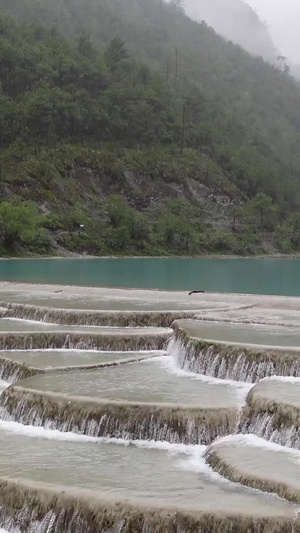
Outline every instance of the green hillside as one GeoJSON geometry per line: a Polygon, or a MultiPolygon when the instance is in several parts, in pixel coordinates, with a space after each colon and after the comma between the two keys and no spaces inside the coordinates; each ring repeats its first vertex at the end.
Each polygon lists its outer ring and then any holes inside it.
{"type": "Polygon", "coordinates": [[[227,43],[205,24],[194,23],[174,4],[168,5],[158,0],[50,0],[0,0],[0,91],[1,174],[0,235],[3,253],[59,253],[67,250],[100,254],[171,254],[287,252],[298,250],[300,243],[300,218],[298,214],[300,199],[300,89],[288,73],[249,55],[238,46],[227,43]],[[16,22],[4,14],[14,15],[16,22]]]}

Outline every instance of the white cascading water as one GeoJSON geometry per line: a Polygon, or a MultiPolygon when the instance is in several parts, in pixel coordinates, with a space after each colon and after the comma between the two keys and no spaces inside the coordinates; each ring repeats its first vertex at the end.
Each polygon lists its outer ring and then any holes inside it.
{"type": "MultiPolygon", "coordinates": [[[[205,350],[205,353],[197,353],[193,346],[186,345],[181,341],[175,338],[169,342],[168,353],[172,355],[177,365],[185,371],[190,372],[194,372],[218,378],[240,382],[253,383],[257,382],[267,377],[276,377],[273,363],[269,361],[259,363],[246,361],[243,355],[237,357],[235,362],[231,367],[228,363],[228,357],[212,354],[212,350],[205,350]]],[[[236,433],[251,434],[284,447],[291,448],[300,449],[300,429],[294,426],[288,427],[276,427],[275,416],[268,413],[262,413],[254,416],[247,420],[243,423],[237,422],[236,433]]],[[[294,363],[282,367],[286,377],[278,377],[279,380],[291,380],[288,376],[299,377],[300,365],[294,363]]]]}
{"type": "MultiPolygon", "coordinates": [[[[194,420],[187,420],[185,426],[181,425],[180,434],[167,423],[159,423],[153,415],[142,422],[132,424],[132,419],[124,422],[113,416],[103,415],[99,421],[92,419],[84,418],[84,416],[78,424],[77,417],[71,418],[66,422],[58,422],[45,416],[41,417],[34,408],[28,408],[26,396],[19,401],[12,414],[8,413],[5,407],[5,404],[0,407],[0,428],[7,428],[4,422],[13,423],[13,421],[21,427],[44,428],[52,433],[56,431],[62,435],[69,434],[98,439],[105,438],[117,439],[128,442],[131,441],[146,441],[167,442],[174,444],[197,445],[201,443],[209,444],[214,440],[216,433],[211,430],[209,426],[198,427],[194,420]]],[[[225,425],[223,428],[220,422],[219,428],[219,432],[223,435],[227,433],[225,425]]]]}
{"type": "Polygon", "coordinates": [[[268,413],[262,413],[255,416],[255,418],[245,424],[240,425],[238,429],[240,433],[247,433],[254,434],[268,441],[273,442],[284,447],[293,448],[300,450],[300,435],[299,428],[294,426],[277,428],[274,422],[275,416],[268,413]]]}
{"type": "Polygon", "coordinates": [[[279,364],[275,367],[274,363],[269,360],[261,361],[258,363],[243,354],[236,356],[216,354],[214,345],[209,346],[201,351],[196,351],[192,344],[185,344],[180,340],[175,338],[170,341],[168,348],[168,353],[174,357],[179,367],[185,370],[226,380],[233,380],[241,382],[255,383],[266,377],[271,377],[277,374],[296,377],[300,377],[300,364],[296,362],[292,362],[287,364],[283,363],[279,364]]]}
{"type": "MultiPolygon", "coordinates": [[[[18,419],[17,423],[5,410],[5,406],[0,409],[0,430],[16,435],[25,435],[47,439],[84,442],[108,442],[121,445],[130,443],[142,447],[150,447],[172,451],[184,452],[192,447],[183,444],[179,436],[170,430],[167,426],[158,428],[153,418],[148,425],[147,432],[147,441],[143,438],[145,434],[144,428],[133,436],[121,426],[114,439],[110,438],[110,416],[104,415],[99,422],[92,420],[82,420],[80,426],[74,426],[71,422],[57,426],[54,420],[46,420],[38,415],[34,409],[28,410],[25,396],[19,403],[14,415],[18,419]],[[100,428],[102,434],[109,436],[97,437],[100,428]]],[[[191,346],[187,347],[180,341],[174,339],[169,342],[168,352],[178,369],[182,369],[186,372],[194,372],[219,379],[244,383],[244,388],[241,384],[231,383],[235,387],[241,386],[241,396],[244,400],[246,394],[249,389],[249,384],[265,377],[274,375],[274,365],[267,361],[259,363],[247,361],[244,356],[237,357],[234,362],[221,357],[208,350],[201,354],[196,354],[191,346]]],[[[300,440],[299,431],[293,427],[288,429],[274,428],[273,422],[274,416],[263,414],[258,416],[243,426],[237,424],[238,432],[251,434],[283,446],[300,449],[300,440]]],[[[63,514],[57,515],[53,512],[49,512],[41,522],[31,522],[27,533],[59,533],[61,522],[64,518],[63,514]]],[[[0,533],[21,533],[20,529],[5,516],[5,509],[0,509],[0,522],[6,529],[0,529],[0,533]]],[[[82,517],[74,515],[71,528],[64,533],[81,533],[86,528],[82,517]]],[[[190,462],[191,468],[196,468],[195,462],[199,468],[204,468],[203,456],[205,447],[201,446],[192,446],[199,455],[190,462]]],[[[187,442],[200,442],[196,427],[191,420],[186,429],[188,435],[187,442]]],[[[294,364],[291,368],[292,375],[299,375],[300,369],[294,364]]],[[[9,384],[0,381],[0,392],[9,384]]],[[[206,465],[206,469],[211,475],[215,476],[211,469],[206,465]]],[[[9,380],[18,379],[18,375],[12,375],[9,380]]],[[[22,509],[21,514],[29,513],[28,509],[22,509]]],[[[119,532],[123,531],[123,525],[120,523],[119,532]]],[[[172,365],[168,367],[172,373],[172,365]]],[[[262,444],[257,441],[257,445],[262,444]]]]}

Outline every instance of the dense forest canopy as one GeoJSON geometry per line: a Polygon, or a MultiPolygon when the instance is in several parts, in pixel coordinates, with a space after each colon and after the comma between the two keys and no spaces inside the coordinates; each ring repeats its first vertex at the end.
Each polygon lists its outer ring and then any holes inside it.
{"type": "Polygon", "coordinates": [[[175,2],[167,4],[160,0],[0,0],[0,134],[1,138],[0,183],[3,202],[0,206],[3,252],[24,247],[39,252],[49,252],[54,246],[95,253],[191,253],[214,252],[253,253],[269,248],[284,251],[296,250],[300,243],[298,212],[300,201],[300,88],[285,69],[270,65],[261,58],[251,56],[238,46],[226,42],[204,23],[192,22],[175,2]],[[27,209],[28,218],[34,222],[28,235],[19,231],[9,232],[9,227],[19,215],[17,208],[21,200],[27,209]],[[7,219],[7,201],[12,205],[13,221],[7,219]]]}

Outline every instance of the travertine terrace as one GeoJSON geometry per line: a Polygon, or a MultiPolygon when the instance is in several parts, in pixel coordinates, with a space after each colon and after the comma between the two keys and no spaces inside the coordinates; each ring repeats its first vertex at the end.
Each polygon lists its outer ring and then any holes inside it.
{"type": "Polygon", "coordinates": [[[300,459],[300,298],[227,294],[192,294],[176,292],[129,290],[6,283],[0,284],[1,317],[0,322],[0,441],[0,526],[13,533],[171,533],[248,532],[259,533],[300,532],[298,515],[300,459]]]}

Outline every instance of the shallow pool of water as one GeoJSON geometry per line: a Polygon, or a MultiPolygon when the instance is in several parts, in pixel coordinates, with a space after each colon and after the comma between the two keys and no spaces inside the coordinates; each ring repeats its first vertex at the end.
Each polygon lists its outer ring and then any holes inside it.
{"type": "Polygon", "coordinates": [[[253,395],[259,398],[263,398],[269,400],[273,400],[279,403],[291,405],[300,409],[300,378],[289,378],[280,377],[274,378],[265,379],[258,383],[253,389],[253,395]]]}
{"type": "Polygon", "coordinates": [[[298,327],[272,326],[257,324],[237,324],[196,320],[184,320],[179,322],[180,326],[186,331],[189,336],[216,341],[230,342],[235,343],[241,343],[285,347],[296,347],[300,349],[300,331],[298,327]]]}
{"type": "Polygon", "coordinates": [[[48,483],[100,491],[109,498],[129,499],[161,506],[178,506],[200,510],[245,514],[253,516],[293,516],[294,510],[293,506],[271,495],[266,495],[214,479],[202,457],[203,449],[191,448],[189,453],[181,453],[187,448],[180,446],[165,445],[169,452],[151,448],[151,443],[145,443],[146,447],[130,445],[89,442],[89,438],[70,434],[63,434],[7,422],[0,424],[0,439],[1,453],[0,476],[8,476],[48,483]]]}
{"type": "Polygon", "coordinates": [[[240,388],[211,379],[178,376],[169,370],[171,358],[163,357],[158,359],[154,359],[139,363],[126,364],[122,366],[82,372],[73,371],[60,374],[38,375],[21,382],[23,387],[41,390],[65,393],[71,395],[107,398],[114,400],[119,400],[143,402],[170,403],[207,408],[235,407],[243,395],[244,398],[249,388],[248,384],[240,388]]]}
{"type": "Polygon", "coordinates": [[[143,298],[105,297],[102,298],[89,295],[88,297],[72,295],[63,291],[60,293],[42,291],[37,294],[34,290],[22,293],[15,291],[1,291],[0,295],[0,299],[3,303],[7,302],[32,305],[44,307],[51,307],[59,309],[74,309],[100,311],[145,311],[196,310],[220,308],[224,307],[224,303],[210,302],[201,301],[200,296],[189,298],[188,293],[174,294],[170,293],[162,299],[159,293],[151,294],[152,298],[147,299],[147,294],[145,293],[143,298]]]}
{"type": "Polygon", "coordinates": [[[104,335],[122,335],[158,335],[158,334],[171,332],[172,330],[168,328],[144,327],[141,328],[137,327],[128,327],[124,328],[103,326],[93,326],[71,325],[51,324],[42,322],[20,319],[0,318],[0,332],[33,332],[37,331],[56,332],[56,331],[69,332],[96,333],[104,335]]]}
{"type": "Polygon", "coordinates": [[[300,328],[300,314],[299,310],[294,310],[273,308],[260,308],[257,306],[253,309],[248,309],[244,310],[242,309],[224,310],[226,311],[218,310],[208,311],[204,313],[202,312],[196,314],[196,318],[202,317],[206,320],[225,322],[247,323],[271,325],[281,325],[300,328]]]}
{"type": "Polygon", "coordinates": [[[222,439],[220,442],[211,447],[216,450],[218,455],[225,463],[229,469],[233,469],[239,474],[249,478],[253,477],[259,480],[269,480],[274,482],[274,486],[279,483],[286,484],[291,490],[295,489],[300,494],[300,451],[289,449],[263,440],[253,435],[238,435],[222,439]]]}
{"type": "Polygon", "coordinates": [[[144,357],[153,357],[156,355],[161,355],[165,352],[160,351],[146,352],[147,351],[133,352],[108,352],[76,350],[65,350],[26,350],[0,351],[0,357],[10,359],[13,361],[22,362],[29,366],[44,369],[54,367],[66,367],[84,365],[93,365],[129,359],[132,360],[144,357]]]}

